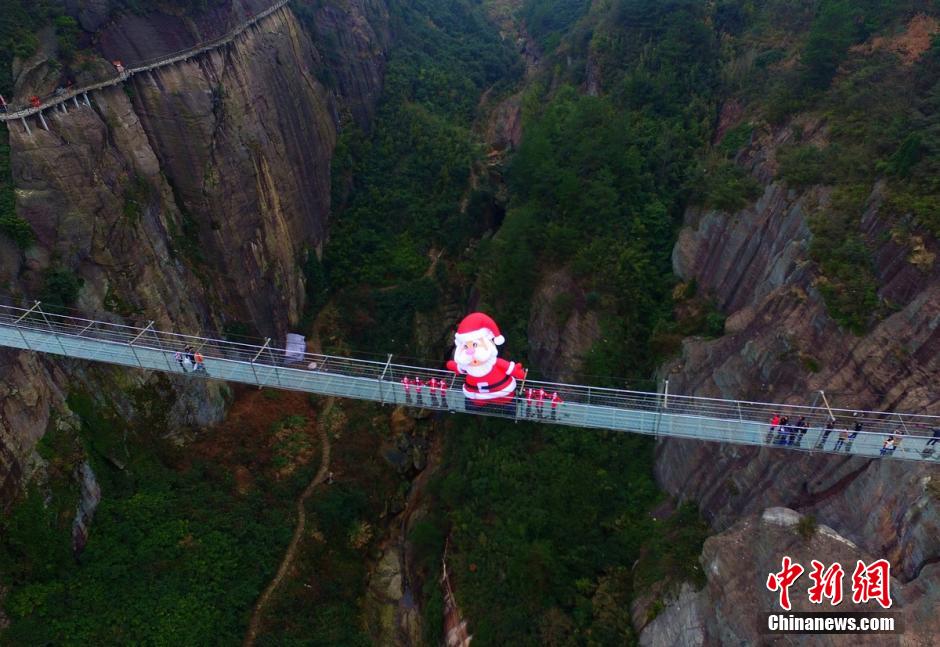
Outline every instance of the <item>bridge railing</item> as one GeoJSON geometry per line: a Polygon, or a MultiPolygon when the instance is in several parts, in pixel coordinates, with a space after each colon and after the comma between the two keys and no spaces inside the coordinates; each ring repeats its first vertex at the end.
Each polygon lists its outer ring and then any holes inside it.
{"type": "MultiPolygon", "coordinates": [[[[189,348],[204,355],[208,363],[223,369],[229,363],[250,366],[270,377],[309,375],[313,369],[322,380],[349,378],[379,382],[383,401],[405,404],[402,378],[445,381],[451,388],[448,405],[439,408],[453,409],[452,400],[462,397],[454,387],[460,380],[447,370],[313,353],[287,355],[284,348],[272,343],[257,344],[156,330],[152,325],[143,327],[91,319],[46,311],[39,305],[29,309],[0,305],[0,326],[54,335],[66,356],[70,345],[93,340],[108,344],[99,348],[104,362],[108,353],[127,356],[127,348],[155,351],[171,372],[177,370],[175,354],[189,348]]],[[[524,387],[558,394],[563,404],[553,408],[550,400],[528,399],[524,392],[516,400],[517,410],[509,414],[497,408],[476,413],[518,418],[535,412],[545,417],[562,412],[562,425],[577,411],[591,412],[576,417],[579,425],[616,428],[619,420],[628,416],[646,416],[632,419],[634,425],[660,424],[665,419],[670,426],[668,435],[695,437],[695,433],[714,433],[715,439],[747,442],[794,445],[799,439],[799,449],[807,449],[803,443],[814,447],[823,436],[825,423],[829,418],[829,410],[818,407],[730,400],[564,384],[538,380],[527,380],[524,387]],[[789,426],[795,425],[800,416],[806,416],[805,434],[770,429],[769,420],[775,414],[790,417],[789,426]],[[698,431],[683,430],[678,421],[695,418],[698,431]],[[743,438],[741,430],[747,430],[748,438],[743,438]]],[[[928,434],[929,429],[940,425],[940,417],[842,409],[832,409],[836,417],[835,427],[825,439],[834,444],[841,435],[856,434],[852,440],[858,448],[882,442],[888,433],[906,438],[928,434]],[[862,428],[857,434],[852,427],[859,422],[862,428]]],[[[425,406],[429,403],[430,393],[425,389],[422,393],[425,406]]],[[[645,433],[657,433],[657,429],[649,428],[645,433]]]]}

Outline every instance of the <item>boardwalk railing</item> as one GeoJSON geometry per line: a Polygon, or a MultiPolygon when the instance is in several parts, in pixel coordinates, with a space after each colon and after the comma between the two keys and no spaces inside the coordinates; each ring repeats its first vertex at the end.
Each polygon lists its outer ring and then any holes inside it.
{"type": "Polygon", "coordinates": [[[143,328],[45,312],[38,301],[31,309],[0,305],[0,346],[150,370],[180,374],[192,379],[207,378],[392,404],[581,427],[815,452],[826,452],[923,461],[940,461],[940,443],[931,441],[931,430],[940,427],[940,416],[850,410],[696,397],[527,380],[526,387],[560,395],[560,405],[519,395],[511,405],[478,407],[466,402],[460,390],[462,380],[448,371],[393,363],[391,355],[386,362],[307,353],[291,353],[267,340],[260,345],[155,330],[152,323],[143,328]],[[774,414],[789,416],[791,426],[803,415],[807,420],[805,432],[771,429],[768,422],[774,414]],[[205,356],[205,372],[187,371],[177,355],[188,348],[205,356]],[[446,382],[448,390],[405,388],[402,379],[446,382]],[[897,448],[884,452],[889,435],[899,440],[897,448]],[[823,426],[832,414],[836,427],[827,434],[823,426]]]}
{"type": "Polygon", "coordinates": [[[272,6],[244,21],[231,31],[219,38],[188,49],[165,55],[158,58],[140,62],[109,79],[77,88],[62,91],[43,98],[39,106],[25,106],[20,109],[9,112],[0,112],[0,121],[8,121],[25,118],[42,112],[56,106],[65,106],[70,99],[77,108],[80,97],[85,105],[89,105],[87,93],[117,85],[122,83],[135,74],[152,70],[186,60],[228,44],[250,27],[284,7],[290,0],[277,0],[272,6]]]}

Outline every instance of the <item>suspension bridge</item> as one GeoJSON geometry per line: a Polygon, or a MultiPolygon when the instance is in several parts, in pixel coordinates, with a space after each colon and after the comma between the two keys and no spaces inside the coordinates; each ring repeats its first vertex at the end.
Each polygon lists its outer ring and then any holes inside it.
{"type": "Polygon", "coordinates": [[[449,371],[393,363],[391,354],[385,362],[309,353],[273,345],[269,338],[259,345],[157,330],[151,321],[144,328],[48,312],[37,301],[29,308],[0,305],[0,346],[109,364],[175,374],[181,379],[212,379],[411,407],[579,427],[809,452],[820,452],[940,463],[940,443],[932,437],[940,425],[940,416],[830,408],[824,394],[822,407],[692,397],[669,393],[668,388],[656,393],[527,380],[512,404],[500,407],[468,407],[460,390],[461,380],[449,371]],[[769,422],[774,415],[788,416],[792,426],[802,415],[807,419],[804,433],[771,428],[769,422]],[[205,371],[188,371],[177,354],[189,348],[203,356],[205,371]],[[448,390],[406,388],[402,381],[405,377],[428,384],[431,379],[448,383],[448,390]],[[554,408],[549,400],[527,400],[522,393],[529,388],[559,395],[561,402],[554,408]],[[886,452],[886,438],[896,438],[896,446],[886,452]],[[824,427],[832,419],[833,429],[824,427]]]}
{"type": "Polygon", "coordinates": [[[289,0],[277,0],[271,6],[255,15],[250,15],[225,35],[217,39],[205,42],[194,47],[164,55],[155,59],[142,61],[129,68],[119,67],[114,77],[98,82],[71,89],[62,89],[51,95],[42,98],[37,105],[28,105],[16,110],[0,113],[0,121],[7,122],[20,121],[27,134],[33,134],[26,118],[37,115],[39,124],[46,130],[50,130],[43,115],[44,111],[57,109],[62,113],[67,113],[70,101],[74,109],[90,108],[91,104],[88,94],[124,83],[132,76],[182,62],[229,44],[249,28],[281,9],[288,4],[289,0]]]}

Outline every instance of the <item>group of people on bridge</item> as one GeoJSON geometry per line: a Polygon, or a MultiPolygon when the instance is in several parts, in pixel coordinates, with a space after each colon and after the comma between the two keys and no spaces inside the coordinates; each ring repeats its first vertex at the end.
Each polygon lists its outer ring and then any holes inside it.
{"type": "MultiPolygon", "coordinates": [[[[795,423],[791,424],[788,416],[776,414],[770,419],[770,428],[766,440],[767,444],[800,447],[803,439],[809,429],[806,417],[801,415],[795,423]]],[[[862,420],[855,420],[851,430],[847,428],[840,429],[831,451],[851,453],[853,442],[863,430],[862,420]]],[[[902,425],[898,425],[884,439],[880,452],[880,456],[891,456],[901,444],[904,436],[908,435],[902,425]]],[[[836,418],[829,417],[813,449],[824,450],[829,437],[836,428],[836,418]]],[[[940,425],[931,429],[932,434],[921,451],[925,458],[933,456],[936,451],[936,446],[940,440],[940,425]]]]}
{"type": "Polygon", "coordinates": [[[204,363],[204,356],[188,344],[182,352],[176,351],[174,358],[179,364],[184,373],[196,373],[208,377],[209,375],[204,363]]]}
{"type": "Polygon", "coordinates": [[[416,395],[416,405],[423,406],[422,388],[427,387],[433,406],[447,406],[447,393],[449,386],[445,380],[439,380],[433,377],[426,381],[422,381],[421,376],[416,376],[412,379],[405,375],[401,381],[407,402],[412,403],[411,391],[413,389],[416,395]]]}
{"type": "Polygon", "coordinates": [[[534,410],[535,417],[542,419],[545,406],[544,405],[547,400],[550,404],[550,416],[552,420],[556,420],[558,407],[563,402],[556,391],[550,394],[543,389],[536,389],[528,388],[525,392],[525,417],[531,417],[534,410]]]}

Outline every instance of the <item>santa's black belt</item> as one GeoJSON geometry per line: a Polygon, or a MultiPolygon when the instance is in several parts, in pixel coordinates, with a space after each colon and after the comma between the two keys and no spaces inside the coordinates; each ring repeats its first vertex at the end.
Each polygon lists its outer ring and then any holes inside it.
{"type": "Polygon", "coordinates": [[[510,375],[505,375],[504,378],[495,384],[491,385],[486,385],[485,390],[482,390],[477,386],[467,384],[471,391],[483,393],[498,391],[507,385],[514,378],[510,375]]]}

